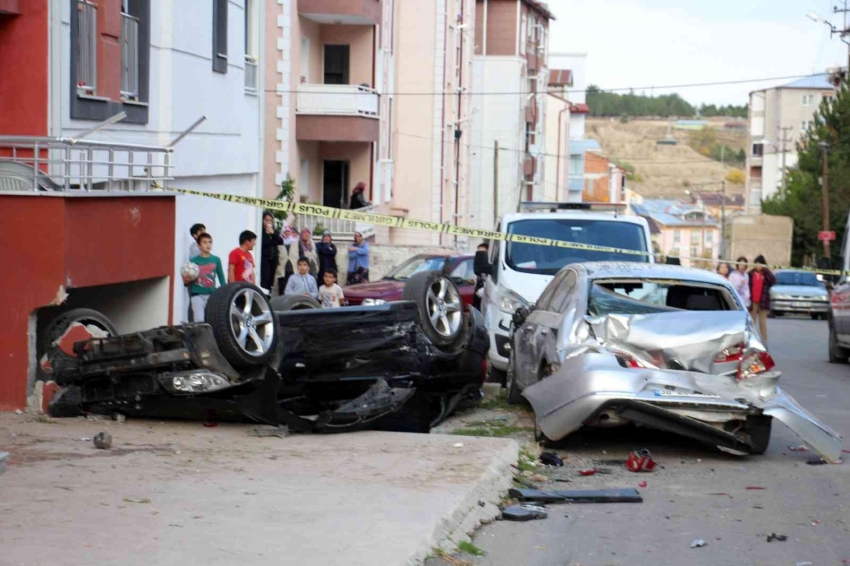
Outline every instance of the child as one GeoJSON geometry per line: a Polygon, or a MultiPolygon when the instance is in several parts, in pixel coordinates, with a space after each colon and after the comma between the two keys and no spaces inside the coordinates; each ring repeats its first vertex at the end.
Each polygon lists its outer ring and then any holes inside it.
{"type": "Polygon", "coordinates": [[[297,275],[292,275],[289,279],[285,290],[284,295],[296,295],[301,294],[309,296],[315,299],[319,299],[319,292],[317,286],[316,280],[313,276],[309,274],[309,269],[310,265],[307,259],[302,257],[298,259],[297,265],[298,271],[297,275]]]}
{"type": "Polygon", "coordinates": [[[243,281],[251,283],[255,283],[255,269],[253,257],[250,252],[254,249],[257,237],[252,231],[246,230],[241,233],[239,239],[240,247],[234,249],[229,256],[229,261],[228,282],[231,283],[239,281],[243,281]]]}
{"type": "Polygon", "coordinates": [[[219,258],[211,254],[212,238],[208,233],[203,233],[198,236],[199,255],[190,260],[199,267],[199,277],[193,282],[184,277],[184,283],[192,283],[190,288],[192,316],[193,322],[205,322],[205,310],[210,296],[215,290],[218,284],[224,284],[225,279],[221,262],[219,258]]]}
{"type": "Polygon", "coordinates": [[[337,308],[341,307],[341,303],[344,299],[344,295],[341,287],[336,282],[337,271],[334,269],[327,269],[323,275],[324,284],[319,290],[320,301],[323,308],[337,308]]]}

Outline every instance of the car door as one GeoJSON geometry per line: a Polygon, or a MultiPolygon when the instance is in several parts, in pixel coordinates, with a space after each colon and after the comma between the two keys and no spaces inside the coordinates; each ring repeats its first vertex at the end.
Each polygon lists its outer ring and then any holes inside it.
{"type": "MultiPolygon", "coordinates": [[[[536,361],[536,370],[539,371],[550,364],[559,362],[557,353],[560,334],[564,325],[564,315],[571,301],[572,293],[575,287],[576,276],[574,271],[568,270],[563,272],[559,278],[556,290],[546,312],[540,316],[532,338],[533,357],[536,361]]],[[[538,378],[545,377],[538,374],[538,378]]]]}
{"type": "Polygon", "coordinates": [[[538,371],[541,364],[541,354],[544,342],[559,318],[558,313],[552,311],[552,305],[556,303],[561,295],[561,287],[567,275],[567,271],[559,272],[545,289],[534,309],[522,325],[522,335],[520,340],[514,340],[515,347],[519,348],[521,353],[517,360],[522,365],[515,366],[518,372],[522,372],[526,377],[525,383],[533,383],[539,379],[538,371]]]}
{"type": "MultiPolygon", "coordinates": [[[[839,342],[845,345],[850,344],[850,309],[850,282],[846,275],[841,275],[833,290],[831,298],[831,313],[833,329],[839,342]]],[[[849,223],[843,239],[842,250],[842,270],[847,271],[850,267],[850,242],[848,242],[848,234],[850,234],[850,225],[849,223]]]]}
{"type": "Polygon", "coordinates": [[[468,306],[473,304],[474,295],[477,277],[474,272],[474,258],[464,258],[459,261],[450,274],[450,278],[457,284],[462,300],[463,306],[468,306]]]}

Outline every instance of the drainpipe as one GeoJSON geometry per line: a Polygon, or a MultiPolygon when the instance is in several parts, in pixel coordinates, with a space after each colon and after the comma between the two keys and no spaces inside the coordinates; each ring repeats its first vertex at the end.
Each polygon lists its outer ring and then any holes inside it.
{"type": "MultiPolygon", "coordinates": [[[[445,162],[445,153],[446,111],[446,96],[445,92],[446,82],[447,58],[446,39],[449,31],[448,12],[448,0],[442,0],[445,21],[443,53],[443,75],[441,88],[442,92],[440,95],[442,99],[442,115],[440,141],[440,168],[439,179],[440,211],[440,222],[444,222],[444,208],[445,206],[444,199],[445,162]]],[[[440,235],[440,246],[445,242],[442,232],[440,235]]]]}
{"type": "MultiPolygon", "coordinates": [[[[458,69],[458,82],[456,89],[458,98],[456,131],[460,131],[460,125],[462,122],[463,70],[463,57],[464,29],[457,29],[458,37],[458,44],[456,69],[458,69]]],[[[461,142],[455,133],[455,144],[456,148],[455,165],[455,200],[453,224],[458,224],[459,204],[460,158],[461,160],[461,142]]],[[[457,19],[462,23],[464,22],[465,6],[465,1],[461,0],[461,11],[457,19]]],[[[457,249],[457,237],[455,234],[454,243],[457,249]]]]}

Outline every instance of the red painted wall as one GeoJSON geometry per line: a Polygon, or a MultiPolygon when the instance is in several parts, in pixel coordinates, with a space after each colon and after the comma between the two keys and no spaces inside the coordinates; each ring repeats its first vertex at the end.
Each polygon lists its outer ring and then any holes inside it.
{"type": "Polygon", "coordinates": [[[0,15],[0,101],[0,135],[48,135],[48,0],[27,0],[19,3],[20,15],[0,15]]]}
{"type": "Polygon", "coordinates": [[[0,195],[0,264],[6,267],[0,298],[0,354],[3,370],[0,374],[0,411],[26,407],[28,376],[28,340],[27,335],[29,315],[38,308],[51,304],[57,297],[60,287],[86,287],[173,275],[174,261],[175,206],[173,197],[51,197],[31,195],[0,195]]]}

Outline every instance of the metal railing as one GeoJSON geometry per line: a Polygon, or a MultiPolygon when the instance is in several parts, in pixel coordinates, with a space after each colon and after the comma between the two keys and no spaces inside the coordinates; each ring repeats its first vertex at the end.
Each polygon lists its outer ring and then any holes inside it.
{"type": "Polygon", "coordinates": [[[361,116],[378,118],[378,92],[368,86],[356,85],[300,84],[297,88],[296,110],[299,114],[322,115],[338,115],[361,116]]]}
{"type": "MultiPolygon", "coordinates": [[[[304,215],[296,215],[295,221],[293,225],[299,232],[304,229],[308,229],[313,233],[315,238],[319,238],[322,233],[316,233],[317,226],[321,225],[322,230],[326,230],[330,232],[335,239],[347,237],[353,238],[354,232],[360,232],[365,239],[375,235],[375,229],[374,224],[357,221],[336,219],[330,219],[304,215]]],[[[375,213],[375,205],[371,205],[357,210],[357,212],[370,213],[375,213]]]]}
{"type": "Polygon", "coordinates": [[[34,191],[150,190],[156,186],[166,188],[171,178],[173,148],[168,147],[81,140],[52,137],[0,136],[0,187],[5,190],[34,191]]]}
{"type": "Polygon", "coordinates": [[[249,93],[256,93],[258,88],[258,64],[257,59],[249,55],[245,55],[245,91],[249,93]]]}
{"type": "Polygon", "coordinates": [[[77,0],[78,14],[77,13],[78,23],[77,49],[76,53],[77,59],[76,69],[77,73],[77,86],[79,90],[88,93],[95,93],[97,84],[97,5],[85,0],[77,0]]]}
{"type": "Polygon", "coordinates": [[[122,57],[121,95],[128,99],[137,100],[139,96],[139,47],[138,43],[139,23],[138,18],[122,13],[122,33],[121,37],[122,57]]]}

